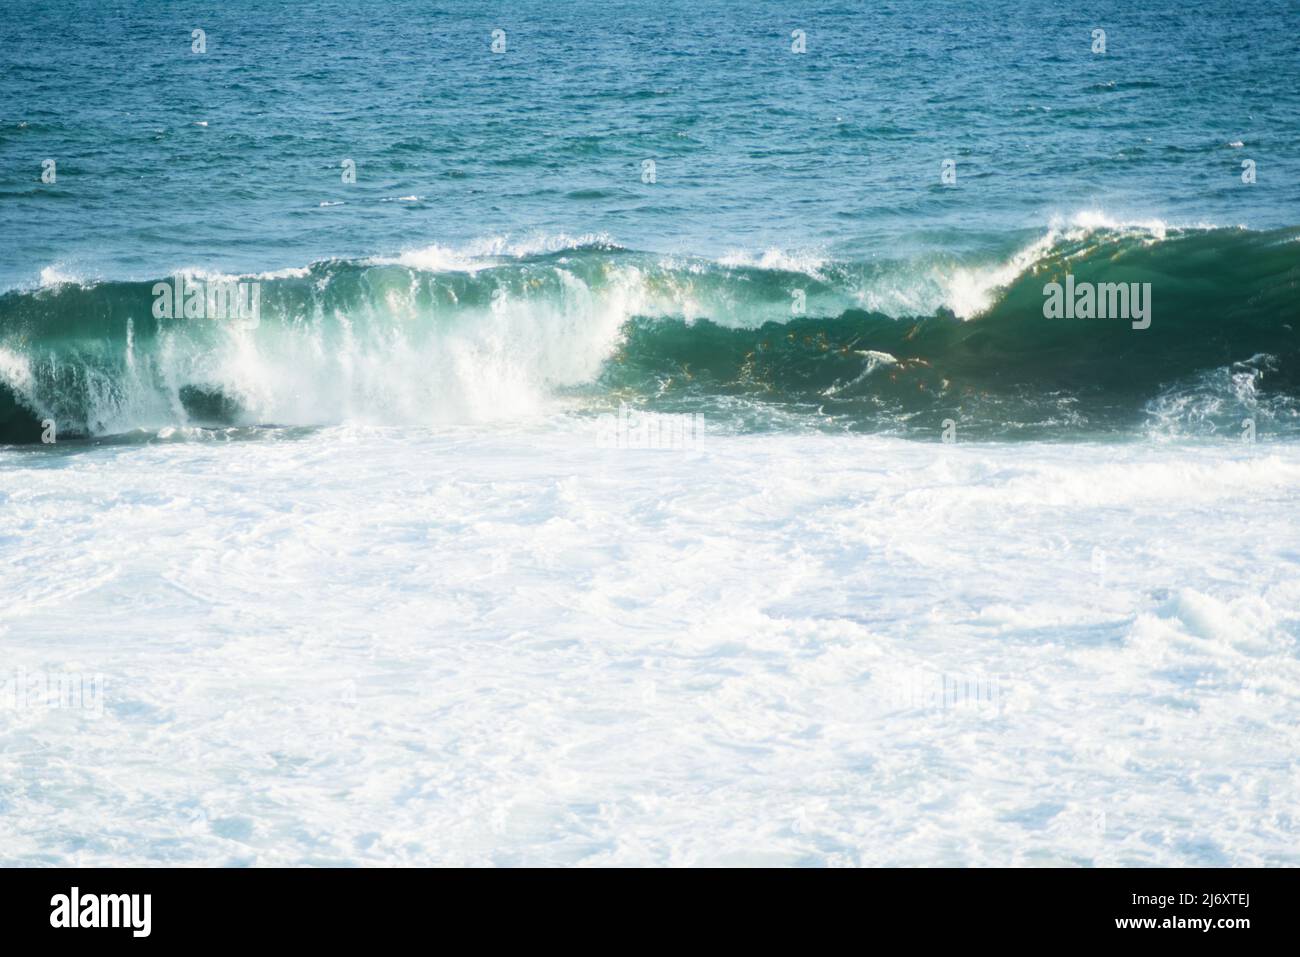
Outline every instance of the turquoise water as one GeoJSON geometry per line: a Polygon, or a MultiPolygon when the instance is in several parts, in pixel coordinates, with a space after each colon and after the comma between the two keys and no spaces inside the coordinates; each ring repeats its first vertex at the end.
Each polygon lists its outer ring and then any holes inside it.
{"type": "MultiPolygon", "coordinates": [[[[305,404],[234,372],[212,331],[153,324],[151,284],[178,271],[261,277],[268,314],[254,348],[286,358],[310,338],[338,358],[360,340],[375,346],[358,359],[383,365],[395,328],[428,327],[413,337],[445,353],[448,324],[463,329],[500,294],[523,312],[493,335],[539,338],[600,360],[522,365],[502,388],[605,403],[628,396],[653,406],[704,410],[730,426],[789,424],[931,433],[954,415],[990,435],[1157,429],[1199,433],[1259,414],[1277,435],[1294,429],[1296,279],[1300,272],[1300,85],[1294,82],[1300,14],[1294,4],[1098,3],[1085,10],[1044,10],[1006,2],[873,5],[579,3],[265,5],[232,3],[13,5],[3,18],[0,137],[0,300],[0,341],[15,357],[0,392],[4,437],[29,440],[41,416],[55,416],[80,436],[174,425],[330,424],[358,410],[330,393],[338,370],[322,360],[305,404]],[[1153,330],[1128,337],[1091,325],[1045,330],[1035,283],[1046,270],[1060,280],[1083,248],[1096,281],[1153,281],[1153,330]],[[825,321],[798,334],[844,362],[801,355],[767,369],[764,323],[825,321]],[[730,328],[734,356],[712,367],[709,324],[730,328]],[[928,350],[907,351],[917,333],[886,320],[928,323],[928,350]],[[876,350],[904,363],[882,376],[861,356],[876,350]],[[653,330],[661,320],[678,323],[689,343],[653,330]],[[954,318],[984,325],[934,331],[954,318]],[[41,181],[45,160],[55,160],[56,181],[41,181]],[[193,52],[194,29],[204,30],[206,52],[193,52]]],[[[432,391],[442,406],[466,384],[450,378],[432,391]]]]}

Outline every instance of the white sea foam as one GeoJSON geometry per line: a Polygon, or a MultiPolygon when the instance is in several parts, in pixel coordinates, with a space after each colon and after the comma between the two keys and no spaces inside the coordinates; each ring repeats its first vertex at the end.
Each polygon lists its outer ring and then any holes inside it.
{"type": "Polygon", "coordinates": [[[970,319],[982,314],[996,301],[998,292],[1023,274],[1060,242],[1080,242],[1100,232],[1137,237],[1149,243],[1163,242],[1172,234],[1217,228],[1213,223],[1202,222],[1174,225],[1158,218],[1126,218],[1090,208],[1067,215],[1053,216],[1046,231],[1006,260],[990,264],[934,267],[926,272],[908,270],[902,275],[911,282],[904,283],[897,277],[887,277],[880,287],[864,290],[863,297],[869,308],[877,308],[894,315],[904,314],[899,309],[929,310],[939,306],[949,309],[960,319],[970,319]]]}
{"type": "Polygon", "coordinates": [[[996,291],[1007,286],[1049,251],[1058,238],[1056,231],[1049,231],[1046,235],[1028,245],[1004,262],[982,267],[959,267],[938,271],[937,284],[942,291],[942,304],[961,319],[969,319],[987,310],[994,303],[996,291]]]}
{"type": "Polygon", "coordinates": [[[717,261],[720,265],[732,267],[745,267],[801,273],[815,279],[825,280],[822,271],[829,260],[824,252],[816,250],[807,250],[787,251],[772,246],[758,253],[754,253],[742,250],[734,250],[720,257],[717,261]]]}
{"type": "Polygon", "coordinates": [[[0,381],[17,395],[26,396],[32,394],[35,380],[31,367],[30,356],[0,346],[0,381]]]}
{"type": "Polygon", "coordinates": [[[396,264],[436,273],[449,272],[473,272],[492,264],[470,254],[466,254],[448,247],[432,244],[425,247],[404,252],[395,257],[378,257],[372,260],[375,264],[396,264]]]}
{"type": "Polygon", "coordinates": [[[41,287],[55,287],[68,284],[82,285],[86,282],[83,277],[66,271],[66,267],[57,264],[48,266],[42,268],[39,274],[39,283],[41,287]]]}
{"type": "Polygon", "coordinates": [[[174,270],[167,278],[177,274],[189,279],[193,279],[211,283],[229,283],[252,280],[261,280],[268,281],[280,279],[303,278],[309,275],[311,266],[289,267],[276,270],[242,273],[228,273],[197,266],[183,266],[174,270]]]}
{"type": "Polygon", "coordinates": [[[525,236],[498,235],[486,237],[454,247],[436,243],[404,251],[394,257],[374,257],[370,261],[376,264],[396,264],[432,272],[473,272],[509,259],[516,259],[590,246],[613,246],[612,240],[606,233],[591,233],[574,236],[565,233],[553,234],[538,233],[525,236]]]}
{"type": "Polygon", "coordinates": [[[42,783],[13,791],[0,822],[0,861],[7,864],[124,865],[704,864],[1296,866],[1299,579],[1300,450],[1292,446],[941,445],[865,437],[713,434],[699,449],[672,453],[598,449],[592,421],[557,418],[537,427],[329,430],[302,438],[106,447],[61,457],[0,450],[0,533],[15,557],[0,582],[0,636],[11,671],[103,674],[103,716],[0,706],[0,751],[8,780],[42,783]]]}

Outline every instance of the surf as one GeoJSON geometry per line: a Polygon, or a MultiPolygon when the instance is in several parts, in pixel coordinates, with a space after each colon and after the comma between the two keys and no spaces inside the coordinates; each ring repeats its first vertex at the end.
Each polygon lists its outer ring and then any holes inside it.
{"type": "Polygon", "coordinates": [[[1140,228],[1089,224],[1047,231],[1001,259],[977,263],[939,256],[898,261],[767,254],[706,259],[629,250],[602,238],[522,248],[496,243],[456,252],[433,247],[388,258],[320,261],[304,268],[238,276],[204,276],[207,282],[252,286],[260,304],[259,324],[196,320],[155,308],[157,286],[177,279],[79,282],[52,272],[43,286],[0,294],[0,443],[39,442],[43,421],[56,421],[60,440],[193,427],[321,426],[352,422],[404,425],[515,421],[562,411],[606,415],[623,403],[663,413],[699,413],[733,428],[815,428],[935,437],[946,418],[988,437],[1141,431],[1170,410],[1169,396],[1200,393],[1198,424],[1222,432],[1234,417],[1257,414],[1266,433],[1299,431],[1300,349],[1294,324],[1300,276],[1300,226],[1277,230],[1140,228]],[[1062,322],[1044,318],[1044,287],[1149,283],[1155,294],[1151,327],[1134,331],[1128,323],[1062,322]]]}

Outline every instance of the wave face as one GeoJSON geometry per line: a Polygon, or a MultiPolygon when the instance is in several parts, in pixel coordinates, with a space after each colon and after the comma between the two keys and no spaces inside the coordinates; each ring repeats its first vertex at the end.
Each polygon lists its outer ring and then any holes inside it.
{"type": "Polygon", "coordinates": [[[1237,229],[1155,230],[1103,226],[1051,232],[1004,260],[978,267],[944,260],[842,263],[774,254],[712,261],[638,253],[598,240],[541,250],[480,250],[470,256],[432,247],[390,260],[326,261],[295,271],[233,279],[260,284],[260,323],[255,328],[223,320],[154,318],[154,282],[54,283],[0,296],[0,442],[38,442],[45,419],[55,421],[60,439],[178,428],[363,423],[418,425],[525,418],[558,409],[603,411],[620,401],[658,410],[703,412],[714,427],[736,429],[807,428],[893,432],[935,439],[949,419],[968,437],[1073,437],[1111,433],[1239,436],[1247,418],[1261,436],[1300,433],[1300,227],[1260,233],[1237,229]],[[1150,283],[1151,325],[1139,331],[1124,319],[1046,319],[1044,284],[1082,283],[1150,283]]]}

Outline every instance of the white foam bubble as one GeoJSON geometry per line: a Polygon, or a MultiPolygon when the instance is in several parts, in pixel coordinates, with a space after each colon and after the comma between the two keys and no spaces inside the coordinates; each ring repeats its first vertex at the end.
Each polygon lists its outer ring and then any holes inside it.
{"type": "Polygon", "coordinates": [[[0,627],[8,670],[104,675],[103,716],[0,707],[0,744],[15,777],[43,782],[22,794],[22,813],[0,815],[0,844],[9,863],[100,865],[716,864],[1278,866],[1294,863],[1300,583],[1294,573],[1300,494],[1300,450],[1146,445],[919,443],[864,436],[711,435],[698,449],[671,453],[599,449],[590,421],[565,418],[441,429],[353,426],[259,441],[162,442],[52,457],[0,449],[0,536],[15,557],[0,580],[0,627]],[[130,841],[96,839],[108,818],[130,841]]]}
{"type": "Polygon", "coordinates": [[[41,287],[55,287],[68,284],[77,285],[84,285],[85,281],[82,277],[67,271],[65,267],[57,264],[44,267],[39,272],[39,283],[41,287]]]}
{"type": "Polygon", "coordinates": [[[732,267],[744,267],[800,273],[816,279],[824,279],[822,272],[828,261],[826,254],[819,250],[809,249],[788,251],[775,247],[770,247],[757,253],[743,250],[734,250],[720,257],[717,261],[720,265],[732,267]]]}

